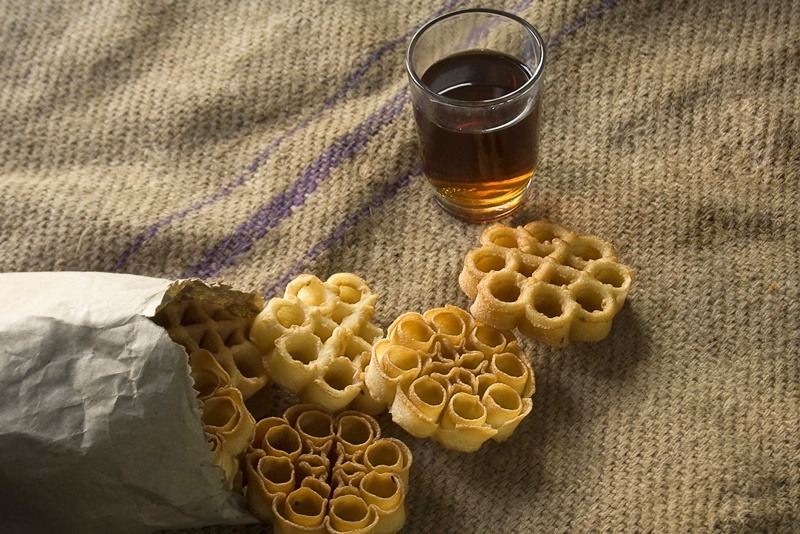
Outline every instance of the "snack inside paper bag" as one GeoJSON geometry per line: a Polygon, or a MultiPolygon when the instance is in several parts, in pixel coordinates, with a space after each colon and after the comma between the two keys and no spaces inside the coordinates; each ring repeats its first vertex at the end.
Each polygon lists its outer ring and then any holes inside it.
{"type": "MultiPolygon", "coordinates": [[[[172,341],[166,328],[151,320],[164,305],[193,293],[219,303],[218,318],[227,313],[232,322],[258,308],[258,296],[207,286],[198,281],[176,281],[101,273],[0,273],[0,452],[0,499],[4,512],[0,517],[0,531],[19,530],[28,532],[103,531],[123,532],[220,524],[255,523],[241,497],[232,491],[224,470],[234,459],[220,460],[220,447],[230,430],[221,419],[238,401],[232,389],[210,387],[217,398],[204,414],[191,378],[186,349],[172,341]],[[221,428],[210,444],[203,416],[221,428]]],[[[221,373],[235,379],[246,395],[256,391],[267,380],[247,365],[251,358],[245,347],[225,352],[221,373]]],[[[207,361],[210,346],[202,346],[202,335],[196,358],[207,361]]]]}

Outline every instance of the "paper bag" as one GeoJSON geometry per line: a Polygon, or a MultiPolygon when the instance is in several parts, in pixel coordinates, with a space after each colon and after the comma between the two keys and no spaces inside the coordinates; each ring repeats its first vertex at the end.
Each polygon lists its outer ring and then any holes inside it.
{"type": "Polygon", "coordinates": [[[212,455],[204,431],[184,349],[171,341],[166,332],[150,320],[173,281],[128,275],[65,272],[0,274],[0,532],[128,532],[219,524],[255,523],[239,496],[223,488],[221,469],[212,464],[212,455]]]}

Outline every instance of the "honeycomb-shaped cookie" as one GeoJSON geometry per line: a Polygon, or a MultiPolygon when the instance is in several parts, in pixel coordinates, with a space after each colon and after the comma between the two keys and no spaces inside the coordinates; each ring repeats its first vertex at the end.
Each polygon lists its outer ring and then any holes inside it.
{"type": "Polygon", "coordinates": [[[380,407],[366,395],[363,383],[363,371],[369,361],[373,341],[381,336],[382,330],[370,322],[378,296],[373,294],[364,280],[350,273],[333,274],[325,283],[310,274],[301,275],[288,284],[283,298],[272,298],[255,320],[250,335],[251,340],[266,353],[266,367],[271,377],[280,384],[301,397],[302,402],[320,404],[334,413],[350,407],[366,413],[375,413],[380,407]]]}
{"type": "Polygon", "coordinates": [[[532,398],[535,389],[533,369],[511,333],[501,331],[475,320],[468,312],[453,306],[429,310],[423,315],[411,312],[401,315],[388,329],[387,337],[376,343],[366,373],[366,382],[372,397],[388,406],[393,420],[415,437],[431,437],[447,448],[467,452],[476,451],[486,440],[505,441],[533,407],[532,398]]]}
{"type": "Polygon", "coordinates": [[[325,533],[356,532],[361,534],[398,532],[404,524],[406,515],[405,502],[412,456],[408,446],[394,438],[380,438],[380,428],[372,417],[353,411],[345,411],[335,418],[325,409],[316,405],[302,404],[289,408],[282,418],[275,417],[263,419],[256,424],[255,438],[247,456],[247,480],[246,497],[249,509],[259,520],[272,522],[276,533],[325,533]]]}
{"type": "Polygon", "coordinates": [[[554,347],[564,347],[575,341],[593,342],[604,339],[610,330],[613,318],[623,305],[634,279],[634,271],[618,261],[613,245],[597,237],[579,234],[547,221],[537,221],[516,229],[498,223],[486,229],[480,239],[482,246],[467,253],[459,280],[462,290],[475,301],[470,310],[478,320],[502,330],[517,328],[525,335],[554,347]]]}
{"type": "Polygon", "coordinates": [[[269,379],[263,363],[263,352],[247,338],[254,316],[238,316],[227,309],[224,305],[209,301],[190,299],[176,299],[162,307],[153,318],[154,322],[166,329],[171,339],[184,347],[189,354],[201,349],[211,353],[230,378],[231,385],[239,389],[245,401],[265,386],[269,379]]]}

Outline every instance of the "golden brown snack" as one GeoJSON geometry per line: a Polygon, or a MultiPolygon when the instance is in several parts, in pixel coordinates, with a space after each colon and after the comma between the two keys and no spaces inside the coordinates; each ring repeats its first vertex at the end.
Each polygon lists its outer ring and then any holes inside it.
{"type": "Polygon", "coordinates": [[[214,463],[222,468],[225,474],[225,481],[228,487],[241,493],[241,480],[236,479],[240,474],[239,461],[243,456],[255,434],[255,420],[246,408],[240,392],[236,387],[227,386],[218,389],[203,401],[202,412],[202,420],[205,432],[212,437],[208,440],[212,445],[212,450],[215,454],[214,463]]]}
{"type": "Polygon", "coordinates": [[[303,274],[288,284],[283,298],[272,298],[256,319],[250,333],[250,338],[266,355],[266,366],[270,375],[280,384],[299,395],[303,402],[319,404],[334,412],[351,407],[366,413],[376,413],[380,407],[366,394],[363,382],[363,372],[369,360],[373,341],[381,336],[382,330],[370,322],[378,296],[373,294],[364,280],[350,273],[333,274],[324,284],[315,275],[303,274]]]}
{"type": "Polygon", "coordinates": [[[393,420],[415,437],[431,437],[448,448],[465,452],[476,451],[488,438],[504,442],[532,408],[532,396],[535,390],[533,370],[512,333],[500,331],[477,321],[467,312],[452,305],[430,310],[424,314],[407,313],[396,319],[387,332],[387,337],[376,343],[366,373],[366,383],[372,396],[389,407],[393,420]]]}
{"type": "Polygon", "coordinates": [[[618,261],[613,245],[597,237],[578,234],[549,221],[537,221],[516,229],[498,223],[486,229],[480,239],[482,246],[467,253],[459,280],[462,290],[475,301],[470,310],[478,320],[502,330],[517,328],[525,335],[555,347],[564,347],[575,341],[598,341],[604,339],[610,330],[613,318],[622,306],[634,280],[634,271],[618,261]]]}
{"type": "Polygon", "coordinates": [[[240,390],[245,401],[268,383],[269,378],[263,364],[263,352],[249,340],[248,335],[256,313],[237,315],[220,303],[209,300],[177,298],[161,308],[153,318],[154,322],[165,328],[173,341],[183,346],[190,355],[201,349],[209,352],[228,375],[233,386],[240,390]]]}
{"type": "Polygon", "coordinates": [[[171,339],[185,348],[188,354],[189,365],[198,399],[202,401],[202,422],[214,455],[213,463],[222,468],[226,487],[242,493],[242,470],[239,466],[254,435],[255,421],[243,402],[264,387],[269,379],[263,365],[263,354],[247,337],[255,315],[263,306],[263,300],[255,295],[234,291],[221,286],[210,287],[193,281],[180,282],[168,292],[169,299],[158,309],[153,321],[167,330],[171,339]]]}
{"type": "Polygon", "coordinates": [[[405,521],[405,499],[408,489],[408,475],[413,458],[407,446],[398,440],[380,438],[380,429],[373,417],[354,411],[346,411],[335,417],[325,408],[310,403],[290,407],[281,418],[272,417],[258,421],[252,444],[247,455],[247,485],[245,495],[251,512],[261,520],[272,522],[276,533],[340,533],[387,534],[400,531],[405,521]]]}
{"type": "Polygon", "coordinates": [[[194,381],[194,389],[198,392],[197,396],[200,400],[204,401],[214,395],[219,389],[231,386],[232,382],[229,374],[222,368],[218,362],[210,352],[204,349],[198,349],[189,354],[190,374],[194,381]]]}

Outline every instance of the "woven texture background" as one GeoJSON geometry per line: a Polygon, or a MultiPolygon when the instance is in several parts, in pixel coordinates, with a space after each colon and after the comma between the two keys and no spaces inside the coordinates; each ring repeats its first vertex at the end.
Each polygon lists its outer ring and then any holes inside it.
{"type": "MultiPolygon", "coordinates": [[[[614,242],[622,260],[637,270],[638,280],[606,341],[556,350],[526,342],[537,375],[534,411],[506,444],[488,443],[474,455],[447,452],[433,442],[411,438],[383,417],[385,432],[405,439],[415,454],[407,532],[800,531],[800,119],[800,3],[796,0],[662,1],[606,0],[481,2],[519,13],[539,28],[548,45],[541,165],[524,209],[511,223],[546,218],[614,242]]],[[[417,167],[418,157],[403,62],[407,41],[419,24],[442,12],[478,4],[469,0],[386,2],[35,2],[0,1],[0,270],[104,270],[167,277],[222,277],[238,286],[274,295],[297,273],[356,272],[381,294],[376,321],[384,328],[401,312],[469,302],[456,285],[463,255],[476,245],[482,227],[458,222],[436,209],[417,167]]],[[[259,532],[264,526],[208,528],[208,532],[259,532]]]]}

